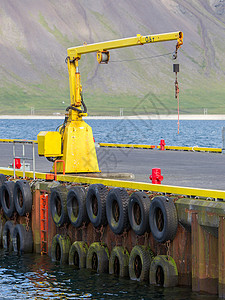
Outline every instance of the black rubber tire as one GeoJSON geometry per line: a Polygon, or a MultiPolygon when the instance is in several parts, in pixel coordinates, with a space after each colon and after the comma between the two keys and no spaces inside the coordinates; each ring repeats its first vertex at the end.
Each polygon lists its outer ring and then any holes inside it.
{"type": "Polygon", "coordinates": [[[150,231],[149,222],[149,210],[151,202],[149,198],[146,193],[142,192],[134,192],[130,197],[128,207],[128,214],[129,220],[131,227],[135,233],[135,234],[139,235],[143,235],[145,232],[149,232],[150,231]]]}
{"type": "Polygon", "coordinates": [[[86,265],[87,269],[91,269],[98,272],[99,273],[108,273],[109,259],[109,252],[107,247],[98,242],[94,242],[96,243],[92,243],[89,248],[87,254],[86,265]]]}
{"type": "Polygon", "coordinates": [[[0,187],[6,180],[7,182],[7,179],[5,175],[4,174],[0,174],[0,187]]]}
{"type": "Polygon", "coordinates": [[[60,264],[66,264],[68,263],[69,253],[71,245],[71,244],[70,240],[68,236],[66,238],[59,234],[58,234],[56,235],[55,235],[52,241],[51,250],[51,260],[54,262],[60,262],[60,264]]]}
{"type": "Polygon", "coordinates": [[[106,211],[106,199],[108,191],[107,191],[106,187],[102,184],[93,184],[91,185],[90,185],[87,193],[86,202],[86,207],[88,216],[90,221],[93,225],[94,227],[98,227],[102,225],[106,225],[107,224],[106,211]]]}
{"type": "Polygon", "coordinates": [[[160,255],[155,257],[151,263],[149,273],[149,280],[150,284],[159,285],[165,287],[174,287],[178,285],[178,273],[176,264],[173,258],[169,256],[165,255],[160,255]]]}
{"type": "Polygon", "coordinates": [[[2,246],[3,241],[2,241],[3,227],[4,227],[2,218],[0,216],[0,246],[2,246]]]}
{"type": "MultiPolygon", "coordinates": [[[[5,181],[7,181],[7,179],[5,175],[4,174],[0,174],[0,189],[2,185],[5,181]]],[[[0,208],[1,206],[1,200],[0,201],[0,208]]],[[[1,198],[1,194],[0,197],[1,198]]]]}
{"type": "Polygon", "coordinates": [[[33,251],[33,237],[31,228],[30,227],[28,231],[26,231],[26,225],[22,224],[17,224],[14,229],[13,234],[13,251],[19,254],[30,253],[34,252],[33,251]]]}
{"type": "Polygon", "coordinates": [[[32,209],[32,194],[29,182],[25,180],[17,180],[14,186],[13,196],[15,208],[19,215],[21,216],[25,216],[27,212],[28,213],[31,213],[32,209]]]}
{"type": "Polygon", "coordinates": [[[129,277],[129,254],[127,250],[123,247],[121,246],[118,246],[114,247],[110,255],[109,264],[109,274],[111,274],[122,277],[129,277]]]}
{"type": "Polygon", "coordinates": [[[67,208],[67,192],[66,190],[64,191],[61,189],[57,187],[51,190],[50,203],[50,207],[52,218],[57,227],[61,227],[61,226],[69,221],[68,217],[67,208]]]}
{"type": "Polygon", "coordinates": [[[178,224],[178,220],[176,208],[174,203],[170,198],[163,196],[156,196],[152,201],[149,212],[149,223],[151,232],[154,238],[157,242],[163,243],[169,240],[173,240],[176,235],[178,224]]]}
{"type": "Polygon", "coordinates": [[[129,196],[125,189],[123,188],[113,188],[108,194],[106,202],[106,211],[108,223],[112,231],[116,234],[121,234],[124,230],[128,230],[130,227],[128,217],[128,210],[129,196]],[[117,210],[116,212],[114,211],[117,210]]]}
{"type": "Polygon", "coordinates": [[[3,246],[4,250],[11,252],[13,249],[13,233],[15,226],[12,221],[10,221],[10,220],[6,222],[3,229],[3,246]]]}
{"type": "Polygon", "coordinates": [[[142,245],[136,245],[132,250],[130,254],[129,263],[129,275],[131,280],[144,281],[148,281],[149,279],[149,270],[153,255],[152,251],[148,248],[142,245]]]}
{"type": "Polygon", "coordinates": [[[7,181],[3,183],[0,189],[1,198],[1,202],[4,213],[8,218],[11,218],[15,210],[15,208],[13,198],[13,191],[15,183],[12,181],[7,181]]]}
{"type": "Polygon", "coordinates": [[[68,216],[71,223],[74,227],[78,228],[84,223],[82,222],[88,223],[88,218],[86,208],[86,192],[85,188],[81,187],[72,187],[69,191],[67,195],[67,206],[68,216]]]}
{"type": "Polygon", "coordinates": [[[80,269],[82,268],[86,268],[86,260],[88,249],[88,247],[86,243],[82,241],[75,241],[72,245],[69,252],[69,265],[72,265],[80,269]]]}

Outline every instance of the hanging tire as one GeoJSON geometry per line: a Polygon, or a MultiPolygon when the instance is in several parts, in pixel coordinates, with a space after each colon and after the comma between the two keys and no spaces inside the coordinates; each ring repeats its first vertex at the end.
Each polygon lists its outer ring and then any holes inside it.
{"type": "Polygon", "coordinates": [[[86,243],[82,241],[75,241],[72,245],[69,252],[69,265],[73,265],[78,268],[80,269],[82,268],[86,268],[86,259],[87,255],[88,247],[86,243]]]}
{"type": "Polygon", "coordinates": [[[7,221],[4,226],[3,231],[3,246],[4,250],[9,251],[9,252],[12,251],[13,247],[13,233],[15,226],[12,221],[7,221]]]}
{"type": "Polygon", "coordinates": [[[149,274],[149,280],[150,284],[159,285],[165,287],[174,287],[178,285],[178,273],[176,264],[174,260],[171,256],[163,255],[159,255],[154,258],[151,264],[149,274]]]}
{"type": "Polygon", "coordinates": [[[153,255],[152,251],[148,248],[142,245],[136,245],[132,250],[130,254],[129,263],[129,275],[131,280],[144,281],[148,281],[149,279],[149,270],[153,255]]]}
{"type": "Polygon", "coordinates": [[[7,181],[3,183],[0,190],[1,198],[1,202],[4,213],[8,218],[11,218],[15,210],[15,208],[13,198],[13,191],[15,183],[12,181],[7,181]]]}
{"type": "Polygon", "coordinates": [[[57,227],[61,227],[63,224],[68,222],[67,203],[67,193],[66,189],[65,191],[57,187],[51,190],[50,203],[50,207],[52,218],[57,227]]]}
{"type": "Polygon", "coordinates": [[[110,255],[109,264],[109,274],[118,275],[116,276],[124,277],[128,277],[129,275],[129,254],[127,250],[123,247],[121,246],[118,246],[114,247],[110,255]]]}
{"type": "Polygon", "coordinates": [[[51,260],[54,262],[60,262],[60,264],[64,264],[68,263],[69,253],[71,245],[71,243],[69,237],[63,237],[62,235],[58,234],[56,235],[55,235],[52,241],[51,250],[51,260]]]}
{"type": "Polygon", "coordinates": [[[108,223],[112,231],[116,234],[121,234],[124,230],[128,230],[129,228],[128,211],[129,195],[128,194],[124,188],[113,188],[108,194],[106,202],[106,211],[108,223]]]}
{"type": "Polygon", "coordinates": [[[101,243],[97,242],[93,243],[92,243],[89,248],[87,254],[86,267],[89,269],[91,269],[98,272],[99,273],[108,273],[109,257],[109,252],[106,246],[105,245],[101,245],[101,243]]]}
{"type": "Polygon", "coordinates": [[[3,228],[4,226],[3,225],[3,221],[1,217],[0,218],[0,245],[1,247],[3,243],[2,240],[3,228]]]}
{"type": "Polygon", "coordinates": [[[149,212],[150,204],[151,202],[146,193],[142,192],[134,192],[130,197],[128,207],[128,214],[129,220],[131,227],[136,234],[139,235],[143,235],[146,231],[148,232],[150,231],[149,222],[149,212]]]}
{"type": "Polygon", "coordinates": [[[69,191],[67,195],[67,206],[68,216],[71,223],[74,227],[78,228],[81,226],[83,222],[87,223],[88,219],[86,209],[86,193],[84,188],[82,187],[72,187],[69,191]]]}
{"type": "Polygon", "coordinates": [[[34,252],[33,251],[33,237],[31,228],[30,227],[28,231],[26,231],[26,225],[22,224],[17,224],[14,229],[13,234],[13,251],[19,254],[30,253],[34,252]]]}
{"type": "Polygon", "coordinates": [[[0,174],[0,187],[6,180],[7,182],[7,179],[5,175],[4,174],[0,174]]]}
{"type": "Polygon", "coordinates": [[[177,232],[178,220],[176,208],[173,201],[169,198],[164,196],[156,196],[152,201],[150,206],[149,215],[149,221],[150,229],[154,238],[157,242],[163,243],[167,241],[168,240],[173,240],[177,232]]]}
{"type": "Polygon", "coordinates": [[[88,216],[90,220],[94,227],[98,227],[102,225],[106,225],[107,224],[106,211],[106,199],[108,191],[107,191],[106,187],[102,184],[94,184],[90,185],[87,193],[86,202],[86,207],[88,216]]]}
{"type": "Polygon", "coordinates": [[[13,196],[15,208],[19,215],[21,216],[25,216],[27,212],[28,213],[31,213],[32,209],[32,194],[29,182],[25,180],[17,180],[14,186],[13,196]]]}
{"type": "MultiPolygon", "coordinates": [[[[0,189],[2,185],[5,181],[7,181],[7,179],[5,175],[4,174],[0,174],[0,189]]],[[[0,202],[0,208],[2,206],[1,203],[1,199],[0,202]]],[[[0,195],[0,200],[1,198],[1,193],[0,195]]]]}

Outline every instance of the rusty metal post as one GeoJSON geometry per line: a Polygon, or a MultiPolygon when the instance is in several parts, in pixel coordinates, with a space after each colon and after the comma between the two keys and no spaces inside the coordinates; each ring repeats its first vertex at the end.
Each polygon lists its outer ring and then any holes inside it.
{"type": "Polygon", "coordinates": [[[48,252],[48,246],[49,246],[47,242],[48,228],[48,194],[44,194],[40,195],[40,227],[41,245],[41,254],[47,254],[48,252]]]}
{"type": "Polygon", "coordinates": [[[41,252],[40,239],[40,191],[41,190],[37,189],[35,191],[34,189],[33,197],[32,216],[32,223],[31,223],[33,235],[34,245],[34,251],[35,253],[39,253],[41,252]]]}
{"type": "Polygon", "coordinates": [[[56,226],[51,215],[50,202],[50,194],[48,197],[48,208],[49,206],[48,213],[48,229],[47,242],[49,246],[48,249],[48,253],[46,253],[50,256],[51,247],[53,238],[56,234],[57,228],[56,230],[56,226]]]}
{"type": "Polygon", "coordinates": [[[192,223],[191,227],[192,237],[192,290],[197,292],[201,291],[206,292],[213,294],[217,294],[218,290],[218,241],[216,237],[206,231],[202,226],[198,224],[198,213],[192,213],[192,223]]]}
{"type": "Polygon", "coordinates": [[[179,279],[179,285],[191,286],[192,280],[191,273],[192,269],[192,265],[191,263],[192,259],[191,248],[191,233],[187,230],[186,230],[181,226],[179,224],[176,236],[172,243],[172,251],[171,255],[174,259],[176,263],[178,271],[179,276],[178,281],[179,279]]]}
{"type": "Polygon", "coordinates": [[[225,217],[220,217],[220,220],[218,234],[218,255],[219,261],[218,265],[219,271],[219,281],[218,283],[219,297],[221,297],[225,298],[225,217]]]}

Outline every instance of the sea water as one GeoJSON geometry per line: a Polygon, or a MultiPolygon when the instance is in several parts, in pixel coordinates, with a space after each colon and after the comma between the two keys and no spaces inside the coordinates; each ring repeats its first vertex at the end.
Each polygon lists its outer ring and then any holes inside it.
{"type": "MultiPolygon", "coordinates": [[[[225,121],[215,120],[186,120],[180,121],[180,132],[178,135],[177,125],[177,121],[173,120],[127,120],[129,119],[115,120],[108,119],[100,120],[89,119],[85,121],[92,127],[94,137],[96,142],[115,143],[130,143],[137,144],[158,145],[161,139],[165,139],[166,145],[177,146],[182,146],[217,147],[222,147],[222,128],[225,127],[225,121]]],[[[37,139],[37,134],[41,131],[54,131],[58,126],[62,124],[63,120],[56,120],[52,119],[48,120],[44,119],[40,120],[13,120],[0,120],[0,138],[7,138],[12,139],[16,138],[23,139],[37,139]]]]}
{"type": "Polygon", "coordinates": [[[144,299],[187,300],[191,299],[195,300],[213,300],[218,298],[213,295],[193,293],[190,288],[184,287],[166,288],[151,286],[147,283],[143,283],[120,278],[107,274],[98,274],[92,271],[86,269],[80,270],[75,269],[69,265],[61,266],[57,263],[52,263],[49,257],[35,254],[26,254],[22,256],[18,256],[15,254],[10,254],[0,249],[0,299],[12,299],[14,300],[25,299],[96,299],[100,300],[107,299],[118,300],[123,299],[140,300],[144,299]]]}

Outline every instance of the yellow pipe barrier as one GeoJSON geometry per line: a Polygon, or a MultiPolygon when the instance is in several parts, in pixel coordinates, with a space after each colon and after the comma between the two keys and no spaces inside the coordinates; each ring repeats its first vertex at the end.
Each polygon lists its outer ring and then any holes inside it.
{"type": "Polygon", "coordinates": [[[102,147],[109,147],[124,148],[136,148],[149,149],[153,149],[156,147],[153,145],[146,145],[130,144],[122,144],[106,143],[99,143],[99,146],[102,147]]]}
{"type": "Polygon", "coordinates": [[[19,142],[23,143],[21,142],[27,143],[25,142],[29,143],[33,143],[37,144],[37,140],[29,140],[23,139],[25,140],[21,139],[0,139],[0,142],[5,143],[10,143],[19,142]]]}
{"type": "MultiPolygon", "coordinates": [[[[192,147],[173,146],[165,146],[165,150],[171,150],[188,151],[209,152],[213,152],[222,153],[222,149],[220,148],[199,147],[196,146],[192,147]]],[[[122,148],[132,148],[149,149],[153,149],[155,148],[160,149],[160,146],[149,145],[127,144],[106,143],[105,143],[99,143],[99,146],[102,147],[122,148]]]]}
{"type": "MultiPolygon", "coordinates": [[[[222,149],[221,148],[217,148],[201,147],[196,146],[192,147],[188,147],[176,146],[165,146],[165,150],[171,150],[184,151],[188,151],[205,152],[211,152],[222,153],[222,149]]],[[[157,149],[160,149],[160,146],[157,146],[157,149]]]]}
{"type": "MultiPolygon", "coordinates": [[[[156,192],[165,194],[180,195],[208,198],[221,199],[225,199],[225,191],[219,190],[215,190],[203,189],[184,187],[164,185],[160,185],[148,183],[129,181],[125,181],[119,180],[90,177],[71,175],[67,175],[57,174],[57,180],[59,181],[72,183],[72,182],[76,183],[93,184],[99,183],[103,184],[107,186],[116,187],[121,187],[129,189],[156,192]]],[[[34,176],[38,179],[47,179],[50,174],[53,180],[55,174],[46,173],[42,173],[36,172],[34,176]]],[[[13,169],[5,168],[0,168],[0,173],[10,176],[13,176],[13,169]]],[[[33,178],[33,172],[29,171],[24,173],[27,178],[33,178]]],[[[23,176],[23,172],[16,170],[16,176],[21,177],[23,176]]]]}

